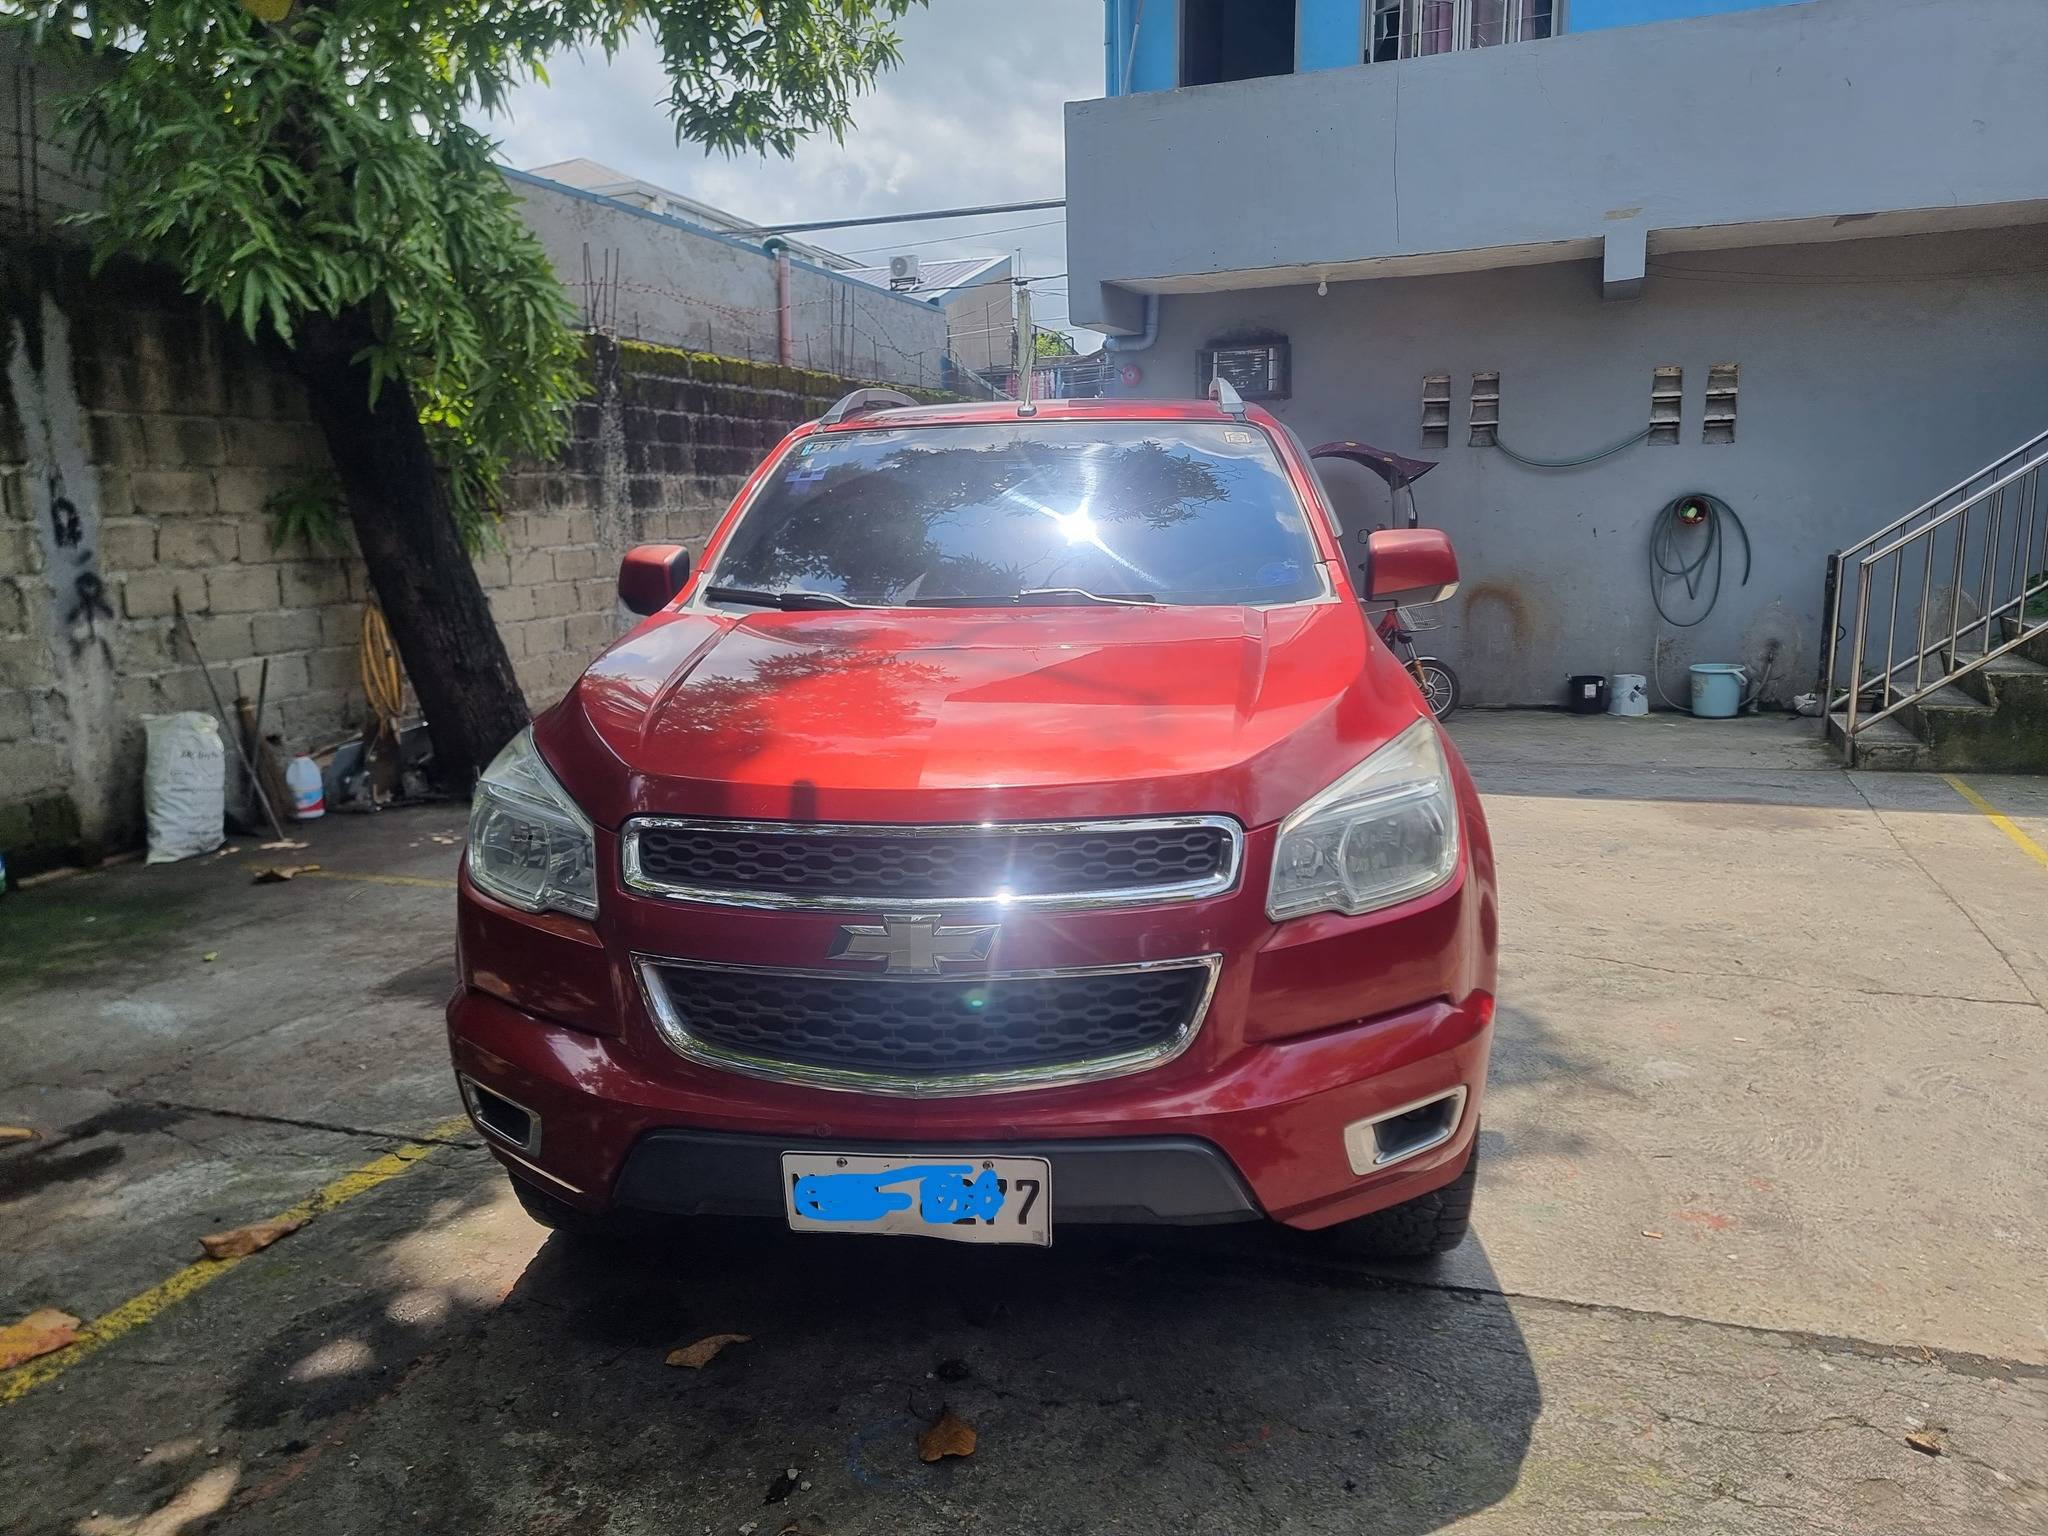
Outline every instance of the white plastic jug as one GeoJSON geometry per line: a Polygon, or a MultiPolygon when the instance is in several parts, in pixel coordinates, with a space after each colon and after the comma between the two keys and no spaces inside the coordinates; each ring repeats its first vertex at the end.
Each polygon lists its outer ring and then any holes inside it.
{"type": "Polygon", "coordinates": [[[322,776],[318,767],[308,756],[301,754],[294,757],[286,772],[286,784],[292,796],[294,818],[301,821],[315,819],[324,815],[324,797],[322,776]]]}

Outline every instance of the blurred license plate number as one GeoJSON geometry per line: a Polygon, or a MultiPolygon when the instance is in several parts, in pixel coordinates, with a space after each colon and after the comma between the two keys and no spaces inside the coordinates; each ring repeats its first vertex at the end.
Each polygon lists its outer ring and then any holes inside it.
{"type": "Polygon", "coordinates": [[[785,1152],[781,1159],[788,1223],[793,1230],[910,1234],[970,1243],[1016,1243],[1050,1246],[1049,1163],[1041,1158],[996,1156],[872,1155],[785,1152]]]}

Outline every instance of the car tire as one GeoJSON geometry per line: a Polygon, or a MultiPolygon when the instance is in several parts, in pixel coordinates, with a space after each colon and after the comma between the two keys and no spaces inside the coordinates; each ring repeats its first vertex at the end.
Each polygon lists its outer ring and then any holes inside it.
{"type": "Polygon", "coordinates": [[[1475,1143],[1463,1172],[1450,1184],[1397,1205],[1330,1228],[1318,1234],[1331,1248],[1348,1256],[1394,1260],[1422,1259],[1452,1251],[1464,1240],[1468,1232],[1479,1163],[1478,1147],[1475,1143]]]}
{"type": "Polygon", "coordinates": [[[586,1212],[514,1175],[507,1175],[515,1196],[525,1213],[540,1226],[576,1239],[602,1239],[614,1235],[617,1224],[614,1217],[586,1212]]]}

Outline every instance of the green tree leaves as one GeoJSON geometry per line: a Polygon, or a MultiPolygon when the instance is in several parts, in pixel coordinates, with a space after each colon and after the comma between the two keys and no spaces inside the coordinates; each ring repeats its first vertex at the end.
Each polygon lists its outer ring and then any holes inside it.
{"type": "Polygon", "coordinates": [[[472,107],[491,109],[558,50],[593,46],[611,55],[639,32],[654,38],[669,74],[677,136],[729,152],[756,147],[788,155],[807,133],[844,134],[852,97],[898,57],[890,24],[913,0],[338,0],[97,0],[89,5],[0,0],[0,22],[34,28],[43,47],[94,50],[115,62],[110,79],[66,108],[82,154],[105,167],[102,208],[84,217],[103,256],[119,251],[160,259],[252,338],[273,335],[289,346],[304,315],[367,311],[377,340],[363,357],[373,391],[403,379],[445,476],[448,503],[472,545],[490,528],[500,476],[514,458],[554,453],[582,378],[568,299],[492,160],[493,144],[464,120],[472,107]]]}

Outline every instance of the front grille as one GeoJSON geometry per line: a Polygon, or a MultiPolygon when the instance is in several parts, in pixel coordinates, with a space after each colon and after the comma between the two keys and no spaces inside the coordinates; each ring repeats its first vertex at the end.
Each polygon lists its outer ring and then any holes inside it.
{"type": "Polygon", "coordinates": [[[1236,878],[1242,838],[1234,822],[1220,817],[1163,818],[1144,821],[988,826],[853,826],[727,822],[649,817],[630,822],[625,831],[625,880],[642,892],[725,903],[833,910],[973,904],[1102,906],[1213,895],[1229,888],[1236,878]]]}
{"type": "Polygon", "coordinates": [[[649,996],[665,1038],[684,1056],[766,1076],[891,1092],[955,1092],[1028,1085],[1035,1080],[1101,1076],[1155,1064],[1180,1051],[1199,1024],[1213,983],[1214,961],[1206,958],[1151,966],[962,977],[899,977],[715,966],[683,961],[642,961],[649,996]]]}

